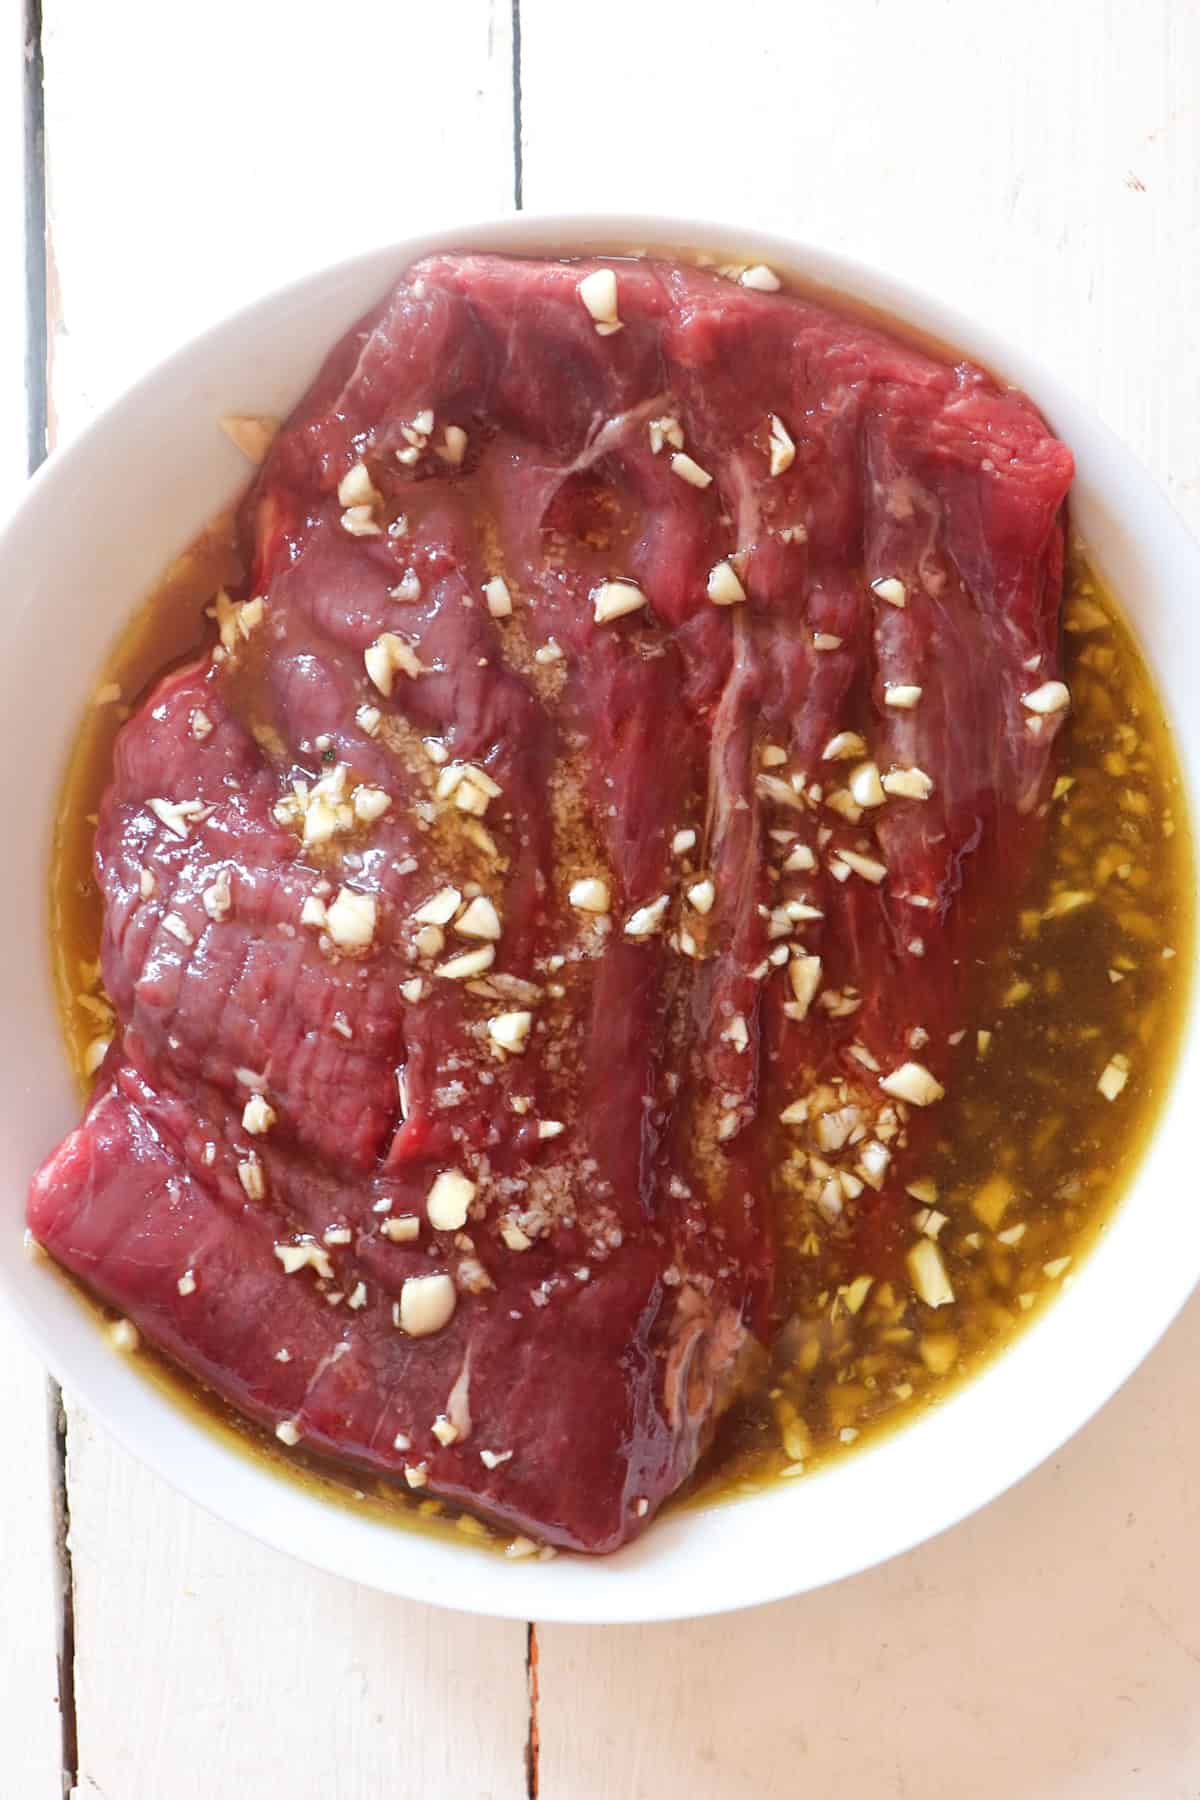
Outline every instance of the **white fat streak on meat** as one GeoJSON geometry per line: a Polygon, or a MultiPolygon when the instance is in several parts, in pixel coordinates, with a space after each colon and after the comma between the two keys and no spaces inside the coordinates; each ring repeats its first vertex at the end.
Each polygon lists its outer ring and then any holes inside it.
{"type": "Polygon", "coordinates": [[[759,542],[762,526],[761,481],[755,478],[749,457],[743,453],[730,457],[726,477],[734,503],[734,521],[737,553],[743,561],[748,578],[759,542]]]}
{"type": "Polygon", "coordinates": [[[737,548],[745,568],[744,583],[751,597],[762,675],[763,718],[776,740],[788,744],[789,769],[820,780],[821,749],[843,722],[842,708],[853,682],[864,631],[867,604],[849,575],[840,549],[830,559],[820,542],[782,540],[776,527],[794,521],[801,509],[798,498],[787,497],[780,512],[773,482],[766,478],[760,456],[740,453],[729,460],[727,479],[735,507],[737,548]],[[822,632],[842,639],[835,651],[816,651],[812,638],[822,632]],[[765,510],[769,501],[775,508],[769,519],[765,510]]]}
{"type": "MultiPolygon", "coordinates": [[[[573,477],[590,472],[608,456],[633,459],[646,454],[646,430],[648,421],[670,410],[675,403],[666,389],[637,405],[615,414],[594,414],[584,444],[573,458],[561,465],[534,463],[523,471],[520,538],[526,554],[533,553],[538,532],[556,496],[573,477]]],[[[560,628],[555,634],[560,642],[570,641],[570,634],[560,628]]],[[[521,457],[528,463],[530,445],[520,445],[521,457]]],[[[519,524],[514,509],[511,514],[510,527],[519,524]]],[[[494,475],[496,458],[487,474],[494,475]]],[[[631,560],[631,570],[637,562],[636,554],[631,560]]]]}
{"type": "Polygon", "coordinates": [[[956,859],[948,853],[947,809],[972,807],[979,792],[994,778],[1000,746],[979,728],[980,715],[963,691],[954,706],[953,679],[948,685],[936,646],[957,635],[955,609],[964,599],[953,582],[937,601],[915,592],[904,610],[881,604],[877,611],[872,643],[877,715],[871,727],[871,747],[880,770],[916,767],[932,777],[934,787],[929,799],[920,803],[887,803],[872,821],[889,874],[886,906],[900,942],[906,932],[921,937],[940,927],[957,873],[956,859]],[[887,684],[899,684],[906,669],[923,694],[913,709],[888,708],[883,698],[887,684]],[[912,894],[932,901],[928,909],[912,903],[912,894]]]}
{"type": "Polygon", "coordinates": [[[325,1350],[315,1365],[308,1380],[307,1388],[301,1410],[309,1406],[317,1397],[327,1372],[338,1364],[351,1350],[350,1344],[344,1339],[340,1339],[325,1350]]]}
{"type": "MultiPolygon", "coordinates": [[[[726,1141],[754,1117],[758,1073],[761,985],[750,975],[766,952],[765,928],[759,909],[766,899],[763,816],[755,795],[757,722],[760,687],[755,627],[749,609],[738,606],[728,616],[731,651],[726,679],[711,722],[706,813],[699,861],[712,879],[716,897],[703,938],[718,951],[700,967],[695,1013],[705,1067],[726,1141]],[[749,1040],[743,1049],[725,1035],[738,1017],[744,1022],[749,1040]]],[[[733,456],[721,472],[733,502],[736,547],[752,597],[753,559],[762,523],[758,487],[745,457],[733,456]]]]}
{"type": "MultiPolygon", "coordinates": [[[[946,435],[945,423],[934,444],[899,447],[877,428],[869,430],[866,457],[869,478],[865,546],[867,580],[896,575],[903,580],[943,678],[961,688],[972,674],[987,704],[983,717],[997,717],[1001,726],[985,748],[976,729],[964,766],[990,781],[1002,804],[1028,814],[1041,799],[1053,741],[1067,715],[1052,715],[1037,733],[1030,732],[1021,694],[1059,675],[1058,611],[1032,579],[1035,565],[1046,575],[1044,551],[1057,519],[1049,510],[1043,522],[1031,517],[1029,563],[998,562],[991,554],[987,517],[1005,479],[1003,434],[985,459],[973,445],[969,460],[955,461],[953,443],[942,462],[934,456],[946,435]],[[937,472],[944,495],[940,503],[925,486],[926,462],[937,472]],[[958,482],[954,505],[947,504],[947,481],[958,482]],[[1012,564],[1007,585],[998,571],[1012,564]]],[[[969,712],[969,695],[947,688],[943,713],[947,733],[964,742],[970,733],[951,716],[960,703],[969,712]]],[[[972,405],[969,385],[961,405],[964,415],[972,405]]],[[[919,761],[937,781],[935,768],[919,761]]],[[[941,745],[944,760],[951,745],[941,745]]]]}
{"type": "MultiPolygon", "coordinates": [[[[910,464],[881,430],[867,426],[865,451],[864,582],[898,577],[907,590],[904,608],[874,600],[871,646],[873,716],[867,734],[880,769],[918,767],[932,779],[934,789],[926,801],[893,800],[863,820],[875,829],[888,876],[883,889],[870,896],[853,877],[843,890],[851,924],[860,919],[865,943],[878,935],[878,923],[866,917],[882,907],[900,972],[897,990],[913,992],[913,942],[923,946],[917,964],[932,995],[921,1022],[940,1036],[936,997],[944,989],[936,968],[958,926],[956,900],[972,858],[997,811],[1001,820],[1031,809],[1044,785],[1053,733],[1034,739],[1027,731],[1020,696],[1031,678],[1023,666],[1032,655],[1042,658],[1035,681],[1057,674],[1056,656],[1038,607],[1020,606],[1013,594],[996,590],[991,560],[968,553],[978,522],[992,476],[982,469],[965,469],[959,478],[976,486],[949,514],[923,483],[916,452],[910,464]],[[902,710],[885,705],[886,687],[904,683],[923,689],[916,707],[902,710]],[[963,561],[970,563],[974,585],[964,577],[963,561]],[[913,895],[933,902],[929,907],[914,904],[913,895]]],[[[860,1022],[860,1036],[883,1059],[900,1053],[911,1020],[890,1013],[886,988],[875,986],[860,1022]]]]}
{"type": "Polygon", "coordinates": [[[472,1349],[468,1342],[461,1366],[447,1397],[445,1411],[447,1417],[456,1430],[460,1441],[466,1440],[472,1434],[473,1422],[470,1408],[471,1362],[472,1349]]]}
{"type": "Polygon", "coordinates": [[[821,761],[824,748],[836,731],[850,726],[845,707],[856,676],[864,627],[865,602],[843,570],[811,568],[800,621],[780,623],[770,652],[786,688],[795,697],[788,738],[790,768],[828,789],[840,778],[832,766],[821,761]],[[816,651],[812,639],[819,632],[841,637],[843,645],[835,651],[816,651]]]}
{"type": "Polygon", "coordinates": [[[733,1387],[738,1353],[748,1334],[736,1311],[726,1305],[715,1309],[709,1296],[690,1283],[679,1288],[664,1372],[663,1401],[673,1429],[687,1440],[692,1451],[698,1437],[721,1406],[724,1393],[733,1387]]]}
{"type": "Polygon", "coordinates": [[[440,441],[446,424],[465,424],[472,400],[486,376],[489,357],[472,327],[467,299],[435,283],[404,280],[388,296],[379,327],[365,336],[357,359],[345,373],[345,385],[324,414],[326,463],[324,477],[333,487],[363,450],[394,463],[393,452],[408,447],[403,432],[423,410],[433,410],[436,419],[426,455],[434,462],[432,446],[440,441]],[[340,457],[329,454],[336,440],[328,428],[331,420],[345,420],[344,446],[340,457]],[[366,414],[372,423],[366,433],[354,427],[366,414]],[[364,406],[365,395],[377,395],[375,407],[364,406]],[[437,393],[433,395],[431,371],[436,371],[437,393]]]}
{"type": "MultiPolygon", "coordinates": [[[[917,480],[900,467],[892,447],[868,429],[864,537],[864,582],[898,578],[907,589],[904,608],[873,598],[871,642],[873,716],[867,736],[879,769],[919,767],[933,778],[934,790],[927,802],[886,804],[871,822],[878,835],[880,857],[889,868],[886,892],[875,897],[889,921],[895,954],[903,964],[912,939],[927,943],[942,931],[957,867],[946,834],[948,812],[962,797],[967,809],[996,777],[1000,746],[979,729],[980,707],[967,691],[980,678],[969,662],[972,646],[962,633],[968,599],[938,553],[939,503],[917,480]],[[914,684],[923,690],[917,706],[908,710],[886,706],[887,685],[914,684]],[[912,895],[932,901],[930,908],[913,904],[912,895]]],[[[864,900],[853,883],[846,883],[852,904],[864,900]]],[[[874,1049],[889,1056],[894,1044],[876,1041],[874,1049]]]]}
{"type": "Polygon", "coordinates": [[[594,419],[588,440],[583,448],[562,472],[562,479],[590,469],[605,456],[632,448],[643,449],[647,441],[647,427],[650,420],[672,412],[674,404],[668,392],[664,390],[637,405],[610,416],[601,416],[594,419]]]}
{"type": "Polygon", "coordinates": [[[750,974],[766,952],[765,925],[757,908],[766,898],[762,810],[755,796],[758,677],[752,623],[740,607],[730,620],[734,650],[729,675],[712,723],[707,802],[702,859],[713,881],[716,896],[705,937],[719,949],[701,968],[695,1014],[707,1072],[722,1114],[735,1113],[739,1130],[753,1118],[758,1066],[758,1013],[762,986],[750,974]],[[749,1044],[741,1050],[723,1034],[740,1015],[749,1033],[749,1044]]]}
{"type": "Polygon", "coordinates": [[[476,414],[519,430],[524,419],[548,436],[560,468],[583,450],[601,422],[642,405],[657,353],[647,329],[666,301],[662,275],[652,264],[625,265],[619,277],[620,345],[598,334],[576,291],[584,264],[531,266],[527,313],[514,318],[509,307],[505,266],[490,256],[434,256],[413,267],[389,297],[379,329],[368,338],[335,408],[349,418],[364,415],[371,421],[370,441],[390,459],[393,450],[404,447],[403,429],[426,404],[436,412],[433,445],[448,423],[468,424],[476,414]],[[573,379],[563,382],[556,363],[546,361],[547,340],[567,353],[573,379]],[[530,319],[541,317],[546,331],[530,330],[530,319]]]}

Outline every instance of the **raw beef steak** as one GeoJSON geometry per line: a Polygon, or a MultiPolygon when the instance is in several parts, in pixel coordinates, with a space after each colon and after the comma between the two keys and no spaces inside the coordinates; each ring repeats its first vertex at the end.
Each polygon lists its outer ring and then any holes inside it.
{"type": "Polygon", "coordinates": [[[248,582],[218,602],[212,653],[164,679],[122,730],[96,836],[105,982],[120,1023],[82,1123],[36,1176],[28,1210],[34,1234],[57,1259],[202,1382],[290,1443],[444,1496],[550,1544],[606,1552],[637,1533],[690,1472],[771,1324],[772,1236],[781,1208],[893,1258],[911,1133],[951,1080],[969,961],[996,877],[1015,882],[1031,851],[1064,694],[1056,664],[1064,502],[1072,461],[1022,395],[820,304],[653,262],[553,264],[461,254],[421,262],[340,346],[275,442],[242,512],[248,582]]]}

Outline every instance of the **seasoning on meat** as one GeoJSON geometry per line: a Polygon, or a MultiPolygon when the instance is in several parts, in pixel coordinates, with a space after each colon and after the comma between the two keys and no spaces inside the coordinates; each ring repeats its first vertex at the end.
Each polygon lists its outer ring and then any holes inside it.
{"type": "MultiPolygon", "coordinates": [[[[904,1282],[953,1327],[919,1333],[923,1367],[953,1366],[957,1307],[931,1214],[914,1223],[924,1123],[975,1046],[961,1015],[976,897],[999,878],[1013,885],[1037,848],[1069,698],[1058,660],[1062,506],[1072,463],[1025,399],[986,376],[789,292],[761,264],[722,274],[629,259],[615,268],[447,254],[418,264],[339,347],[270,446],[240,516],[247,578],[217,595],[213,648],[167,675],[121,730],[96,836],[111,1025],[85,1118],[35,1178],[28,1213],[36,1239],[149,1341],[290,1446],[484,1512],[526,1542],[605,1552],[637,1535],[693,1469],[771,1330],[777,1209],[802,1220],[804,1238],[865,1246],[829,1304],[856,1318],[904,1282]]],[[[780,1425],[802,1469],[808,1437],[795,1415],[780,1425]]],[[[1098,1079],[1118,1094],[1116,1056],[1098,1079]]]]}

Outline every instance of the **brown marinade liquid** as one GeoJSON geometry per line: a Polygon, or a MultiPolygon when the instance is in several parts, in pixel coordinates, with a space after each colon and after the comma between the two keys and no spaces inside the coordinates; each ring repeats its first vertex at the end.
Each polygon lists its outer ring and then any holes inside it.
{"type": "MultiPolygon", "coordinates": [[[[1119,1200],[1153,1127],[1173,1066],[1191,969],[1192,912],[1188,823],[1173,744],[1147,668],[1118,607],[1077,549],[1068,568],[1063,676],[1072,691],[1072,716],[1057,740],[1057,779],[1042,854],[1024,892],[997,894],[996,949],[979,968],[959,1072],[940,1112],[941,1133],[913,1177],[912,1208],[938,1243],[956,1300],[934,1311],[915,1299],[907,1280],[884,1281],[839,1259],[854,1252],[814,1239],[801,1219],[780,1218],[779,1330],[757,1378],[732,1406],[682,1500],[708,1502],[800,1474],[914,1415],[979,1368],[1070,1281],[1119,1200]],[[1097,1086],[1104,1072],[1125,1084],[1112,1101],[1097,1086]]],[[[89,1048],[112,1029],[97,966],[102,910],[92,871],[93,826],[119,725],[164,670],[196,652],[212,630],[204,612],[217,585],[238,578],[227,518],[179,558],[118,644],[96,683],[99,700],[84,720],[63,787],[50,876],[52,960],[68,1051],[83,1084],[89,1048]]],[[[429,1521],[498,1545],[483,1525],[429,1498],[418,1502],[379,1479],[331,1469],[275,1446],[161,1359],[143,1351],[148,1372],[228,1440],[251,1448],[289,1476],[394,1519],[429,1521]]]]}

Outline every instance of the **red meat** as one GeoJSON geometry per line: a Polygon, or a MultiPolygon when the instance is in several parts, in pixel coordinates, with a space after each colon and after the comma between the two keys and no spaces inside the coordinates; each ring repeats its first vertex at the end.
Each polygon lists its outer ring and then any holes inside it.
{"type": "Polygon", "coordinates": [[[824,306],[649,262],[617,264],[620,330],[599,332],[578,287],[594,266],[447,255],[418,264],[339,348],[278,438],[243,511],[249,582],[219,613],[222,640],[201,663],[166,679],[123,729],[97,832],[104,975],[120,1024],[83,1121],[34,1180],[29,1222],[48,1251],[197,1378],[291,1442],[439,1493],[555,1544],[603,1552],[634,1536],[690,1472],[769,1324],[774,1220],[783,1205],[828,1233],[876,1232],[895,1214],[913,1118],[880,1083],[909,1060],[949,1085],[970,960],[999,871],[1011,886],[1032,853],[1057,722],[1023,702],[1056,678],[1064,499],[1072,461],[1022,395],[824,306]],[[414,917],[447,887],[465,926],[494,904],[498,940],[414,917]],[[635,583],[646,603],[597,623],[597,591],[609,581],[635,583]],[[891,791],[879,806],[873,780],[917,769],[930,779],[927,799],[891,791]],[[457,1173],[465,1217],[426,1208],[435,1179],[457,1173]],[[375,905],[365,942],[345,942],[346,892],[375,905]],[[583,878],[606,883],[609,912],[580,911],[568,891],[583,878]],[[487,1022],[528,1012],[528,1036],[505,1052],[487,1022]],[[440,971],[459,954],[492,948],[492,962],[463,980],[440,971]],[[449,1318],[420,1335],[416,1302],[433,1297],[449,1318]],[[496,618],[483,596],[499,576],[514,610],[496,618]],[[848,1119],[846,1142],[830,1147],[829,1111],[848,1119]],[[389,641],[401,666],[379,687],[389,641]]]}

